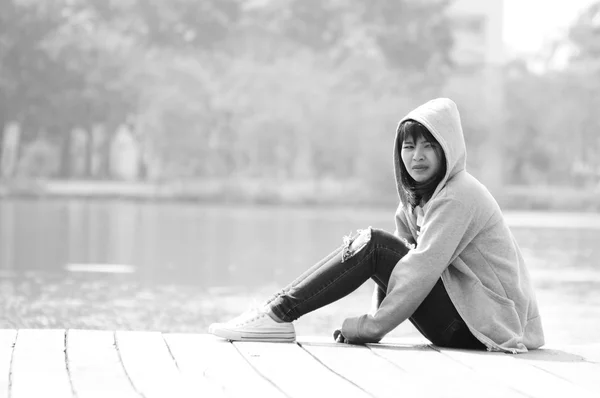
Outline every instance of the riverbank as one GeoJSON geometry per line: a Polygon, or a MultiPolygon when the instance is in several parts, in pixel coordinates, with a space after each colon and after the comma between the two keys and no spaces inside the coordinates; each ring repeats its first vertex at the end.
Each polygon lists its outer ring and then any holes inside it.
{"type": "MultiPolygon", "coordinates": [[[[202,180],[184,180],[161,182],[138,182],[79,180],[8,180],[0,181],[0,197],[9,198],[65,198],[114,199],[162,201],[191,201],[209,203],[299,205],[337,205],[394,206],[398,199],[392,186],[387,192],[376,192],[355,180],[330,180],[285,181],[270,179],[204,179],[202,180]]],[[[520,186],[506,186],[493,192],[501,207],[506,210],[537,210],[567,212],[600,212],[600,188],[583,190],[569,187],[546,186],[542,187],[520,186]]]]}

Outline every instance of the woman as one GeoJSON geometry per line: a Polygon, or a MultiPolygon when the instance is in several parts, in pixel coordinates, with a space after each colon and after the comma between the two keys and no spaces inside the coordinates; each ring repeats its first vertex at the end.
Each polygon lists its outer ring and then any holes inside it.
{"type": "Polygon", "coordinates": [[[538,348],[545,343],[536,299],[522,255],[496,201],[485,187],[466,171],[466,151],[459,113],[454,102],[441,97],[418,107],[401,120],[397,129],[394,150],[395,175],[400,201],[395,218],[396,230],[393,235],[370,227],[344,239],[344,244],[311,268],[267,302],[263,308],[247,312],[229,322],[211,325],[209,331],[218,336],[232,340],[295,341],[295,332],[292,322],[305,314],[344,297],[371,277],[376,283],[373,313],[346,319],[334,335],[337,342],[358,343],[377,342],[408,318],[422,334],[434,344],[447,347],[481,349],[516,353],[538,348]]]}

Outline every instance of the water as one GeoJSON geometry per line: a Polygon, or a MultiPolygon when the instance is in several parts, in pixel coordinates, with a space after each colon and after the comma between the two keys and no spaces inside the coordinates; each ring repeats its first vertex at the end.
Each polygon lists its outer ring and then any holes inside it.
{"type": "MultiPolygon", "coordinates": [[[[75,200],[4,200],[0,206],[0,328],[31,327],[158,330],[174,332],[205,332],[208,323],[235,315],[282,286],[341,243],[343,235],[367,225],[393,231],[393,209],[314,208],[213,206],[197,204],[75,200]]],[[[540,303],[548,342],[559,344],[584,344],[600,341],[600,225],[588,217],[586,223],[557,223],[565,227],[558,228],[548,221],[551,217],[512,214],[509,218],[532,274],[540,303]]],[[[297,324],[298,334],[328,334],[347,317],[368,312],[371,288],[370,282],[347,298],[303,318],[297,324]]],[[[408,321],[394,332],[392,336],[418,336],[408,321]]]]}

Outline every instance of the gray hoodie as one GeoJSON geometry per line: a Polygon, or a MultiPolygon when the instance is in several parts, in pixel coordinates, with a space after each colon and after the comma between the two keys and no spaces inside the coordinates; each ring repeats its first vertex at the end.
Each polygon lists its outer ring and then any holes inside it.
{"type": "MultiPolygon", "coordinates": [[[[409,113],[400,123],[408,119],[416,120],[425,126],[439,142],[446,156],[447,172],[430,199],[422,209],[423,214],[418,227],[416,212],[409,204],[400,203],[395,218],[396,236],[417,244],[398,263],[392,273],[385,298],[375,313],[347,319],[342,326],[342,334],[352,342],[376,342],[413,314],[440,277],[455,307],[475,337],[493,351],[524,352],[544,345],[544,336],[536,299],[522,255],[496,201],[485,187],[466,171],[466,151],[459,113],[455,103],[448,99],[440,98],[428,102],[409,113]]],[[[394,159],[397,184],[400,191],[400,157],[397,131],[394,149],[394,159]]]]}

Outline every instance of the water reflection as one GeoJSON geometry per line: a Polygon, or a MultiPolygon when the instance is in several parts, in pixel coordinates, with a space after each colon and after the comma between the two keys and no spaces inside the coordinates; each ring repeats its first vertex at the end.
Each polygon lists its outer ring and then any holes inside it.
{"type": "MultiPolygon", "coordinates": [[[[66,273],[68,264],[120,264],[134,267],[139,282],[188,284],[199,286],[261,286],[265,281],[285,283],[339,245],[344,234],[369,225],[393,231],[393,209],[358,209],[338,208],[320,209],[265,206],[247,207],[121,201],[65,200],[11,200],[0,202],[0,269],[3,275],[21,275],[25,272],[35,270],[59,275],[66,273]]],[[[551,278],[551,271],[560,269],[563,275],[586,272],[593,273],[600,271],[595,259],[600,258],[600,229],[533,229],[520,227],[513,230],[532,269],[551,278]]]]}
{"type": "MultiPolygon", "coordinates": [[[[341,243],[341,237],[350,231],[367,226],[349,212],[265,207],[230,207],[187,204],[163,204],[114,201],[57,200],[53,201],[5,201],[0,204],[1,233],[0,238],[0,268],[5,273],[21,274],[29,269],[62,274],[68,264],[122,264],[134,266],[139,280],[212,286],[229,285],[257,286],[266,280],[280,282],[286,281],[341,243]]],[[[389,230],[393,228],[392,213],[371,211],[370,225],[382,227],[389,230]]]]}

